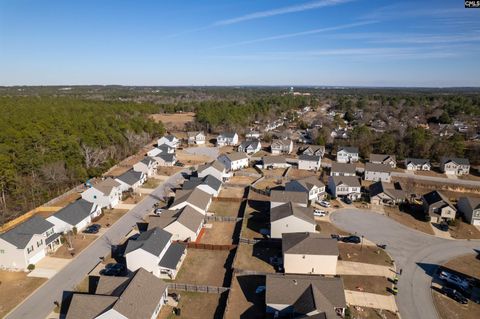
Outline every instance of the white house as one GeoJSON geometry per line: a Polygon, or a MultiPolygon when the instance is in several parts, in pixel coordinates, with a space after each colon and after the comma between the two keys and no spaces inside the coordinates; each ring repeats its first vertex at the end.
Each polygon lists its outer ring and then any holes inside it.
{"type": "Polygon", "coordinates": [[[237,133],[223,132],[225,133],[222,133],[217,136],[217,146],[222,147],[220,146],[225,146],[230,145],[234,146],[238,144],[238,140],[239,138],[237,133]]]}
{"type": "Polygon", "coordinates": [[[338,151],[337,152],[336,158],[337,162],[342,163],[349,163],[358,162],[359,158],[359,152],[357,147],[340,147],[338,151]]]}
{"type": "Polygon", "coordinates": [[[429,171],[431,168],[430,160],[426,159],[410,158],[406,158],[405,161],[405,166],[407,170],[414,171],[429,171]]]}
{"type": "Polygon", "coordinates": [[[271,227],[270,232],[271,238],[282,238],[282,234],[286,233],[303,232],[315,232],[316,223],[315,222],[312,208],[299,206],[291,202],[287,202],[287,203],[271,208],[270,213],[270,225],[271,227]]]}
{"type": "Polygon", "coordinates": [[[132,169],[131,169],[117,177],[116,178],[115,180],[120,184],[120,188],[122,192],[130,190],[134,191],[144,184],[146,180],[146,174],[140,171],[136,171],[132,169]]]}
{"type": "Polygon", "coordinates": [[[39,216],[34,216],[15,227],[0,234],[0,268],[16,270],[26,270],[30,264],[35,264],[46,256],[47,252],[54,251],[61,245],[60,240],[60,234],[56,234],[54,230],[54,224],[39,216]]]}
{"type": "Polygon", "coordinates": [[[222,186],[222,182],[212,175],[208,175],[202,178],[196,177],[191,177],[189,180],[185,181],[182,187],[185,190],[192,190],[196,188],[201,190],[215,197],[217,197],[220,191],[222,186]]]}
{"type": "Polygon", "coordinates": [[[211,175],[222,182],[226,180],[228,176],[225,165],[221,162],[218,160],[213,161],[213,162],[199,166],[197,170],[197,176],[200,178],[207,177],[205,176],[211,175]]]}
{"type": "Polygon", "coordinates": [[[201,145],[205,144],[206,140],[206,136],[203,132],[199,131],[194,131],[196,132],[187,132],[188,142],[188,144],[192,144],[201,145]]]}
{"type": "Polygon", "coordinates": [[[292,140],[284,139],[276,139],[272,141],[271,146],[271,151],[272,155],[289,154],[293,151],[293,142],[292,140]]]}
{"type": "Polygon", "coordinates": [[[101,208],[97,204],[89,202],[83,199],[80,199],[66,206],[47,218],[47,222],[48,221],[54,224],[54,229],[56,233],[65,233],[72,230],[74,227],[79,232],[91,223],[92,219],[98,217],[101,213],[101,208]]]}
{"type": "Polygon", "coordinates": [[[344,163],[332,162],[331,167],[330,176],[356,176],[356,165],[353,163],[344,163]]]}
{"type": "Polygon", "coordinates": [[[330,192],[333,197],[347,197],[353,200],[359,199],[361,196],[361,186],[358,178],[351,176],[329,176],[328,183],[328,188],[330,192]]]}
{"type": "Polygon", "coordinates": [[[119,202],[121,198],[122,194],[121,184],[117,181],[111,178],[107,178],[89,188],[81,194],[82,198],[88,201],[97,204],[101,208],[112,208],[116,206],[119,202]]]}
{"type": "Polygon", "coordinates": [[[463,215],[465,221],[475,226],[480,226],[480,197],[460,197],[457,204],[459,212],[463,215]]]}
{"type": "Polygon", "coordinates": [[[397,165],[396,157],[395,155],[377,154],[370,154],[369,159],[370,162],[376,164],[385,164],[390,166],[391,168],[395,168],[397,165]]]}
{"type": "Polygon", "coordinates": [[[150,177],[154,175],[155,175],[157,168],[158,164],[156,160],[149,156],[145,156],[142,160],[132,166],[134,171],[145,173],[146,177],[150,177]]]}
{"type": "Polygon", "coordinates": [[[173,202],[169,208],[171,210],[177,210],[182,208],[186,206],[190,206],[202,214],[205,215],[211,203],[212,199],[212,195],[209,194],[200,189],[196,188],[192,190],[177,190],[175,198],[173,202]]]}
{"type": "Polygon", "coordinates": [[[298,158],[298,167],[300,170],[304,170],[315,171],[319,170],[321,165],[321,157],[317,155],[300,155],[298,158]]]}
{"type": "Polygon", "coordinates": [[[154,157],[156,157],[161,154],[175,154],[175,148],[169,146],[165,144],[162,144],[152,149],[147,152],[147,156],[154,157]]]}
{"type": "Polygon", "coordinates": [[[177,160],[175,154],[160,154],[153,158],[157,161],[157,162],[159,166],[174,166],[177,160]]]}
{"type": "Polygon", "coordinates": [[[337,240],[322,234],[307,232],[299,232],[295,233],[282,233],[282,243],[283,265],[286,274],[331,275],[332,276],[336,275],[337,263],[339,252],[337,244],[337,240]]]}
{"type": "Polygon", "coordinates": [[[127,267],[130,271],[135,271],[142,268],[159,278],[175,279],[179,269],[186,255],[186,250],[185,246],[179,243],[172,243],[172,234],[160,228],[156,227],[141,233],[135,241],[128,241],[124,255],[126,259],[127,267]]]}
{"type": "Polygon", "coordinates": [[[237,152],[227,154],[223,154],[218,157],[218,160],[223,163],[227,171],[234,171],[239,170],[243,168],[248,167],[249,163],[249,159],[247,155],[245,153],[237,152]]]}
{"type": "Polygon", "coordinates": [[[275,207],[280,206],[286,203],[291,202],[298,206],[307,207],[308,205],[308,195],[306,192],[298,191],[280,190],[276,190],[272,189],[270,192],[270,205],[271,209],[275,207]]]}
{"type": "Polygon", "coordinates": [[[293,180],[286,183],[285,188],[286,191],[295,192],[303,192],[308,194],[308,200],[313,201],[320,200],[324,198],[326,194],[325,189],[325,185],[318,178],[314,176],[310,176],[299,180],[293,180]]]}
{"type": "Polygon", "coordinates": [[[392,169],[390,165],[386,164],[379,164],[367,162],[365,165],[364,178],[365,180],[370,181],[381,181],[389,183],[391,180],[391,173],[392,169]]]}
{"type": "Polygon", "coordinates": [[[300,149],[300,154],[305,155],[314,155],[318,156],[323,157],[325,153],[325,146],[317,145],[310,145],[306,147],[304,147],[301,151],[300,149]]]}
{"type": "Polygon", "coordinates": [[[174,149],[179,147],[180,145],[180,140],[173,135],[168,135],[164,136],[159,139],[158,138],[157,145],[159,146],[163,145],[167,145],[172,148],[174,149]]]}
{"type": "Polygon", "coordinates": [[[259,140],[258,140],[253,139],[242,142],[238,147],[238,152],[243,152],[249,154],[253,154],[259,152],[261,149],[261,144],[259,140]]]}
{"type": "Polygon", "coordinates": [[[286,162],[286,158],[283,156],[263,156],[262,160],[264,169],[286,168],[292,166],[286,162]]]}
{"type": "Polygon", "coordinates": [[[447,157],[442,157],[440,167],[442,171],[446,174],[460,176],[464,175],[468,175],[470,171],[470,164],[469,160],[465,158],[447,157]]]}
{"type": "Polygon", "coordinates": [[[251,130],[252,131],[247,132],[245,135],[245,136],[247,140],[252,139],[260,139],[260,132],[251,130]]]}
{"type": "Polygon", "coordinates": [[[163,229],[172,234],[172,240],[189,241],[196,241],[197,238],[204,224],[204,215],[187,205],[183,208],[178,210],[163,210],[160,215],[152,215],[148,216],[148,230],[157,227],[163,229]]]}

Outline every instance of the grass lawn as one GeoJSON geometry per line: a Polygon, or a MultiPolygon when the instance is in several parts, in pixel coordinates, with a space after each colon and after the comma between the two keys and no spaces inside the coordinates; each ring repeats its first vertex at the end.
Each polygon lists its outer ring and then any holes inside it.
{"type": "Polygon", "coordinates": [[[480,304],[477,304],[471,301],[466,305],[463,305],[448,297],[434,290],[433,293],[433,300],[440,318],[445,319],[473,319],[480,318],[480,304]]]}
{"type": "Polygon", "coordinates": [[[404,212],[399,211],[398,207],[389,207],[385,206],[384,209],[386,216],[393,219],[398,222],[410,228],[432,235],[435,235],[429,222],[422,221],[419,216],[415,216],[415,215],[404,212]]]}
{"type": "Polygon", "coordinates": [[[349,233],[339,229],[336,227],[331,223],[327,221],[317,221],[319,220],[316,221],[317,227],[317,231],[318,231],[322,234],[329,236],[332,234],[347,235],[349,235],[349,233]]]}
{"type": "Polygon", "coordinates": [[[212,212],[219,216],[230,216],[237,217],[239,214],[239,210],[240,212],[242,202],[232,202],[228,201],[214,200],[216,201],[212,201],[212,203],[209,208],[209,212],[212,212]]]}
{"type": "Polygon", "coordinates": [[[202,285],[219,286],[223,286],[225,274],[230,265],[226,265],[230,251],[217,251],[188,248],[186,257],[174,282],[182,283],[186,283],[202,285]]]}
{"type": "Polygon", "coordinates": [[[228,245],[233,243],[233,236],[235,228],[238,222],[207,222],[213,226],[210,228],[205,228],[204,233],[199,242],[205,244],[209,244],[228,245]]]}
{"type": "Polygon", "coordinates": [[[27,273],[21,272],[0,271],[0,317],[3,317],[11,310],[28,296],[43,283],[48,279],[44,278],[27,277],[27,273]]]}
{"type": "Polygon", "coordinates": [[[397,315],[389,311],[371,308],[362,307],[356,306],[352,306],[354,307],[350,307],[351,314],[351,318],[360,319],[395,319],[399,318],[397,315]]]}
{"type": "Polygon", "coordinates": [[[229,297],[225,319],[249,318],[254,319],[263,319],[265,311],[265,292],[255,293],[256,287],[265,285],[265,276],[248,275],[246,276],[237,276],[233,279],[229,297]]]}
{"type": "Polygon", "coordinates": [[[83,250],[93,242],[97,237],[96,235],[79,233],[71,238],[72,245],[74,249],[72,250],[68,250],[68,246],[66,242],[61,246],[53,253],[52,257],[71,259],[72,258],[83,250]],[[71,254],[74,253],[74,255],[71,254]]]}
{"type": "Polygon", "coordinates": [[[363,247],[359,244],[350,244],[338,242],[338,246],[341,260],[347,261],[367,263],[386,266],[392,266],[392,260],[384,250],[375,246],[371,246],[363,245],[363,247]]]}
{"type": "Polygon", "coordinates": [[[94,223],[99,224],[104,228],[114,224],[115,222],[128,212],[128,210],[124,209],[104,209],[99,219],[94,221],[94,223]]]}
{"type": "Polygon", "coordinates": [[[466,223],[462,220],[460,219],[456,219],[456,226],[451,226],[449,227],[449,231],[452,237],[458,239],[480,239],[480,231],[474,226],[470,224],[466,223]]]}
{"type": "Polygon", "coordinates": [[[475,277],[480,280],[480,260],[477,254],[471,253],[473,254],[468,254],[451,260],[444,264],[443,266],[459,272],[468,276],[475,277]]]}
{"type": "Polygon", "coordinates": [[[162,181],[157,179],[151,178],[149,178],[142,186],[142,188],[147,188],[154,189],[158,187],[162,182],[162,181]]]}
{"type": "Polygon", "coordinates": [[[277,248],[278,249],[262,247],[240,243],[237,249],[235,262],[234,267],[236,269],[257,271],[271,273],[275,273],[275,269],[269,262],[269,258],[277,255],[281,253],[281,249],[277,248]]]}
{"type": "Polygon", "coordinates": [[[365,276],[345,275],[341,275],[343,280],[345,289],[348,290],[364,292],[377,294],[384,295],[389,295],[391,294],[387,291],[387,287],[391,287],[391,283],[389,282],[387,278],[379,276],[365,276]]]}

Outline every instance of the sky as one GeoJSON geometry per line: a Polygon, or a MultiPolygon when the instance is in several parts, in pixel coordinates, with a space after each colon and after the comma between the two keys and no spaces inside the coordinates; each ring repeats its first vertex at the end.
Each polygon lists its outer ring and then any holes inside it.
{"type": "Polygon", "coordinates": [[[465,9],[463,0],[406,0],[402,1],[370,0],[194,0],[169,1],[115,0],[76,1],[0,0],[0,85],[86,85],[90,84],[147,85],[228,85],[349,86],[419,86],[438,87],[461,86],[480,86],[480,9],[465,9]]]}

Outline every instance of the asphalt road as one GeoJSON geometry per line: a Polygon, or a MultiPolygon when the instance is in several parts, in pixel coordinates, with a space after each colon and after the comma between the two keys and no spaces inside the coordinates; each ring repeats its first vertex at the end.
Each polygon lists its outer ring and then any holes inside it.
{"type": "Polygon", "coordinates": [[[331,215],[332,222],[338,227],[349,232],[364,236],[375,243],[387,245],[387,251],[395,261],[397,270],[402,269],[402,274],[399,279],[398,286],[399,292],[395,299],[402,319],[435,319],[439,318],[433,303],[431,288],[432,274],[436,272],[437,267],[451,259],[480,249],[480,240],[451,240],[439,238],[408,228],[383,215],[369,211],[354,209],[341,209],[331,215]]]}
{"type": "Polygon", "coordinates": [[[451,179],[444,177],[438,177],[419,175],[410,174],[398,172],[392,172],[391,175],[393,177],[410,178],[416,180],[420,180],[434,182],[450,184],[469,186],[480,186],[480,182],[478,181],[471,180],[457,179],[451,179]]]}
{"type": "Polygon", "coordinates": [[[54,301],[61,301],[62,297],[63,291],[71,291],[100,261],[99,257],[107,255],[111,249],[111,245],[119,243],[131,230],[153,206],[158,200],[164,197],[164,186],[169,184],[177,185],[176,181],[182,177],[181,173],[189,171],[187,169],[172,176],[159,186],[149,195],[110,227],[103,235],[75,257],[70,263],[31,295],[22,303],[5,317],[9,319],[34,319],[45,318],[50,314],[54,307],[54,301]]]}

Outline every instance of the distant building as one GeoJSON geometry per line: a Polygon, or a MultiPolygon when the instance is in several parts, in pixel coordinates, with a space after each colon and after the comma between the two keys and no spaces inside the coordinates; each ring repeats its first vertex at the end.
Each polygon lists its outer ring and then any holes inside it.
{"type": "Polygon", "coordinates": [[[391,180],[391,171],[392,169],[390,165],[386,164],[378,164],[367,162],[365,165],[364,178],[365,180],[370,181],[381,181],[389,183],[391,180]]]}
{"type": "Polygon", "coordinates": [[[384,164],[388,165],[393,168],[395,168],[397,164],[396,157],[395,155],[375,154],[370,154],[369,159],[370,162],[376,164],[384,164]]]}
{"type": "Polygon", "coordinates": [[[203,132],[199,131],[194,131],[196,132],[187,132],[188,144],[192,144],[201,145],[205,144],[206,140],[206,136],[203,132]]]}
{"type": "Polygon", "coordinates": [[[275,139],[271,144],[271,153],[274,155],[286,154],[290,154],[293,150],[293,142],[292,140],[284,139],[275,139]]]}
{"type": "Polygon", "coordinates": [[[431,168],[430,160],[426,159],[412,158],[408,158],[406,159],[405,160],[405,166],[407,170],[414,171],[429,171],[431,168]]]}
{"type": "Polygon", "coordinates": [[[224,132],[224,133],[219,134],[217,138],[217,146],[222,147],[220,146],[225,146],[229,145],[234,146],[238,144],[238,134],[234,132],[232,133],[228,132],[224,132]]]}

